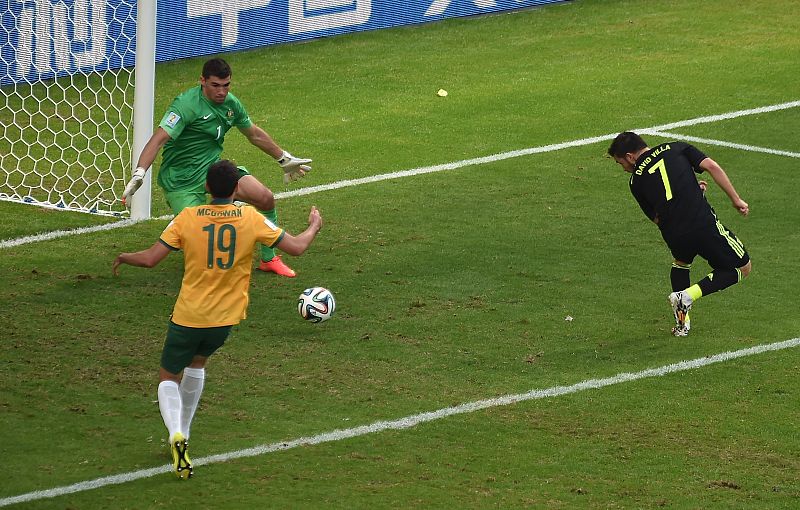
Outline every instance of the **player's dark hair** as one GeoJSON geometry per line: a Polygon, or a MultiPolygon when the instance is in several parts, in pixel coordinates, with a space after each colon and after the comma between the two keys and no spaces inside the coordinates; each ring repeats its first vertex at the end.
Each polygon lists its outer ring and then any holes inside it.
{"type": "Polygon", "coordinates": [[[228,198],[232,196],[240,177],[239,171],[235,164],[228,160],[220,160],[209,167],[206,181],[209,191],[214,198],[228,198]]]}
{"type": "Polygon", "coordinates": [[[637,134],[633,132],[622,132],[615,137],[608,150],[608,154],[613,157],[623,157],[628,153],[634,154],[647,147],[646,142],[637,134]]]}
{"type": "Polygon", "coordinates": [[[213,76],[220,78],[226,78],[231,77],[232,71],[228,63],[224,60],[220,58],[212,58],[203,64],[202,74],[203,78],[207,79],[213,76]]]}

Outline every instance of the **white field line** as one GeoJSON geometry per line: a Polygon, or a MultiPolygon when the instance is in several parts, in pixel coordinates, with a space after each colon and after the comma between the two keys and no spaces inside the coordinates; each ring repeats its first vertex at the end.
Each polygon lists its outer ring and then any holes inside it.
{"type": "MultiPolygon", "coordinates": [[[[282,451],[302,446],[314,445],[357,437],[389,430],[402,430],[411,428],[417,425],[453,416],[516,403],[573,394],[585,390],[598,389],[613,385],[695,369],[748,356],[797,347],[800,343],[800,337],[789,340],[741,349],[649,369],[633,373],[622,373],[604,379],[591,379],[569,386],[559,386],[471,402],[434,411],[421,413],[390,421],[379,421],[371,424],[348,429],[340,429],[313,436],[303,437],[288,441],[257,446],[252,448],[199,458],[194,461],[194,465],[199,466],[282,451]]],[[[0,507],[70,494],[117,484],[122,484],[171,472],[171,464],[159,467],[124,473],[51,489],[36,491],[0,499],[0,507]]]]}
{"type": "Polygon", "coordinates": [[[74,229],[53,231],[19,238],[0,241],[0,248],[8,248],[37,242],[46,241],[68,236],[91,233],[122,228],[138,223],[136,220],[127,219],[121,221],[88,227],[83,227],[74,229]]]}
{"type": "Polygon", "coordinates": [[[758,152],[776,155],[796,158],[800,158],[800,153],[749,145],[745,145],[726,141],[689,136],[667,131],[650,129],[642,130],[639,134],[645,134],[667,138],[678,140],[682,140],[690,142],[727,147],[752,152],[758,152]]]}
{"type": "Polygon", "coordinates": [[[739,117],[773,112],[792,108],[800,106],[800,100],[772,105],[722,114],[702,117],[652,127],[647,129],[661,130],[665,130],[696,125],[698,124],[711,123],[724,120],[728,120],[739,117]]]}
{"type": "MultiPolygon", "coordinates": [[[[479,165],[528,155],[545,153],[575,147],[589,145],[613,139],[617,133],[560,143],[512,151],[483,157],[383,174],[357,179],[339,181],[325,185],[313,186],[292,191],[275,194],[276,199],[281,199],[382,181],[430,173],[456,169],[468,166],[479,165]]],[[[674,123],[634,130],[638,132],[653,132],[731,119],[739,117],[783,110],[800,106],[800,100],[768,106],[691,119],[674,123]]],[[[70,230],[62,230],[14,239],[0,241],[0,249],[9,248],[31,243],[50,240],[68,236],[95,232],[130,226],[136,222],[132,220],[123,220],[118,222],[70,230]]],[[[153,219],[159,220],[170,219],[169,215],[153,219]]],[[[749,146],[735,146],[744,149],[749,146]]]]}

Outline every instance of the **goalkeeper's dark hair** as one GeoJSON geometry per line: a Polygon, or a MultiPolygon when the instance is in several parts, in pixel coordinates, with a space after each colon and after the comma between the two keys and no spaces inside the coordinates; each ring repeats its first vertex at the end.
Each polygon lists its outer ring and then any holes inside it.
{"type": "Polygon", "coordinates": [[[622,132],[615,137],[608,150],[608,154],[613,157],[623,158],[628,152],[634,154],[647,147],[646,142],[637,134],[633,132],[622,132]]]}
{"type": "Polygon", "coordinates": [[[207,79],[213,76],[220,78],[227,78],[231,76],[232,72],[230,65],[224,60],[220,58],[212,58],[203,64],[202,74],[203,78],[207,79]]]}
{"type": "Polygon", "coordinates": [[[232,162],[228,160],[220,160],[210,166],[207,175],[206,183],[209,191],[214,198],[228,198],[233,195],[240,177],[239,171],[236,165],[232,162]]]}

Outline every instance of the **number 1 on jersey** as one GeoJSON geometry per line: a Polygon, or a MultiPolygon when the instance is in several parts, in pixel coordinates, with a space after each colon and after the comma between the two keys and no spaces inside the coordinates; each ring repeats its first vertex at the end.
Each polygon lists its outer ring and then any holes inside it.
{"type": "Polygon", "coordinates": [[[666,196],[667,201],[671,200],[673,196],[670,183],[667,174],[665,162],[663,159],[648,169],[648,173],[653,174],[657,170],[659,171],[662,179],[665,190],[666,196]]]}

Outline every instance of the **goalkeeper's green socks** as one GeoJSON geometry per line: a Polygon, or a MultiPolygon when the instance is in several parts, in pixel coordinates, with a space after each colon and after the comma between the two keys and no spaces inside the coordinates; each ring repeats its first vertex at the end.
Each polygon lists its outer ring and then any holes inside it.
{"type": "MultiPolygon", "coordinates": [[[[274,249],[268,246],[261,244],[261,260],[267,262],[271,261],[275,256],[276,254],[274,249]]],[[[277,212],[276,207],[268,211],[261,211],[264,216],[271,222],[275,225],[278,226],[277,216],[277,212]]]]}
{"type": "MultiPolygon", "coordinates": [[[[295,271],[290,268],[281,260],[280,256],[276,254],[274,249],[265,245],[261,245],[261,261],[257,268],[258,270],[266,272],[272,272],[287,277],[292,278],[296,276],[295,271]]],[[[277,213],[275,209],[268,211],[261,211],[273,225],[277,226],[277,213]]]]}

